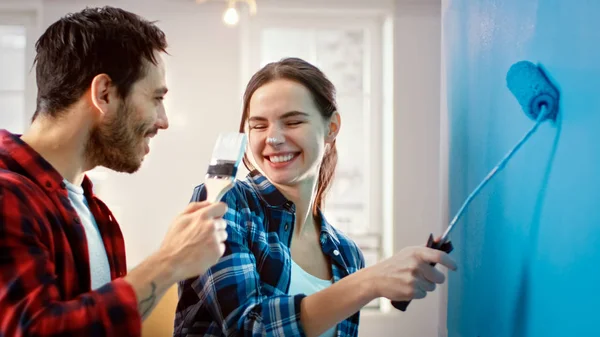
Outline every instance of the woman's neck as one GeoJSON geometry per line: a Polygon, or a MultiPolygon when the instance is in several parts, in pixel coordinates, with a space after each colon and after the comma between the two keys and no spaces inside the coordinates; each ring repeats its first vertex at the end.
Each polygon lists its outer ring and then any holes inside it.
{"type": "Polygon", "coordinates": [[[295,235],[303,235],[312,231],[315,227],[312,210],[315,200],[317,184],[317,179],[308,179],[294,185],[281,185],[275,184],[279,191],[289,200],[293,202],[296,208],[296,222],[294,232],[295,235]]]}

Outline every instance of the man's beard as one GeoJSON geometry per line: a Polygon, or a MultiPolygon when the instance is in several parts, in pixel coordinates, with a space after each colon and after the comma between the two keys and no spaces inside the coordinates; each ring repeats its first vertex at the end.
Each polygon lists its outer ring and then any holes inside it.
{"type": "Polygon", "coordinates": [[[140,168],[144,153],[140,153],[142,144],[145,136],[151,131],[152,124],[136,121],[134,116],[135,112],[125,100],[119,108],[116,114],[112,116],[108,116],[102,123],[91,130],[89,138],[85,148],[86,161],[93,166],[103,166],[118,172],[134,173],[140,168]]]}

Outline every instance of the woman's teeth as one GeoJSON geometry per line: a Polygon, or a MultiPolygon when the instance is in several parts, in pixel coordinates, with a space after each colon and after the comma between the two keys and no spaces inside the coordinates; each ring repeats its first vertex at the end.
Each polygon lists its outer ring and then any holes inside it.
{"type": "Polygon", "coordinates": [[[269,160],[274,163],[278,163],[287,162],[294,158],[294,155],[292,154],[287,154],[289,155],[277,156],[271,156],[270,155],[269,160]]]}

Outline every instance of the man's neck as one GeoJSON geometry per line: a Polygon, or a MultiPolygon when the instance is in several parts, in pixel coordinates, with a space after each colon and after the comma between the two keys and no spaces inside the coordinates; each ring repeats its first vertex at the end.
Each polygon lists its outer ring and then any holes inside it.
{"type": "Polygon", "coordinates": [[[89,131],[89,122],[85,121],[82,114],[67,112],[68,116],[61,117],[65,119],[58,122],[49,117],[42,115],[37,117],[28,130],[22,135],[21,139],[36,151],[58,171],[64,179],[76,185],[81,185],[85,172],[93,168],[89,164],[85,162],[85,147],[87,142],[89,131]]]}

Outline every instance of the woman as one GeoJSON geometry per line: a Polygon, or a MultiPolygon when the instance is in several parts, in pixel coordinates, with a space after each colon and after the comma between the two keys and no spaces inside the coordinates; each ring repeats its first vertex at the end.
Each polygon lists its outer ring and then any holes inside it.
{"type": "MultiPolygon", "coordinates": [[[[387,260],[365,269],[362,253],[353,241],[330,225],[321,212],[321,206],[333,176],[337,158],[335,141],[342,122],[335,101],[335,88],[320,70],[301,59],[289,58],[265,66],[253,76],[246,88],[240,130],[247,133],[252,162],[247,156],[243,161],[251,173],[244,181],[237,181],[234,188],[223,197],[229,208],[224,218],[228,222],[226,251],[220,261],[203,276],[181,283],[174,336],[358,336],[359,309],[377,297],[384,297],[395,300],[422,298],[444,280],[443,274],[429,264],[434,261],[455,270],[455,264],[446,253],[423,247],[409,247],[387,260]]],[[[207,196],[201,184],[194,191],[193,200],[202,200],[207,196]]]]}

